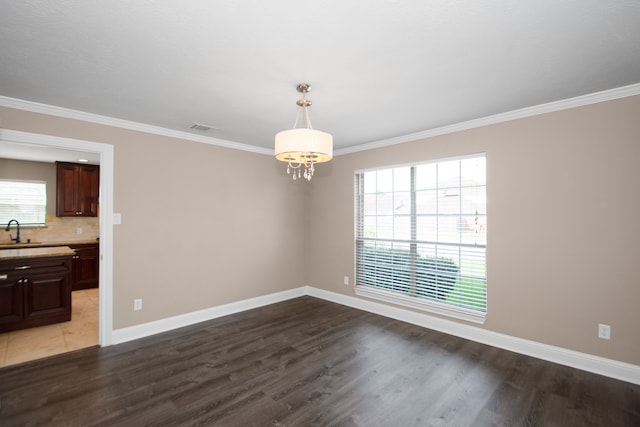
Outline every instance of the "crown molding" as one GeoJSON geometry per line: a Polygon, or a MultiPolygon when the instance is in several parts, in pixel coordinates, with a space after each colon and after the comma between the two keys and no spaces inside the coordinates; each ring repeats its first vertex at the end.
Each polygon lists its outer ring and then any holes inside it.
{"type": "Polygon", "coordinates": [[[347,154],[379,148],[400,144],[471,129],[539,115],[598,103],[636,95],[640,95],[640,83],[566,99],[524,108],[459,123],[410,134],[372,142],[336,150],[334,152],[334,156],[347,154]]]}
{"type": "Polygon", "coordinates": [[[0,96],[0,106],[65,118],[126,129],[175,138],[208,144],[266,155],[273,155],[273,150],[216,138],[208,137],[146,124],[89,113],[81,111],[2,96],[0,96]]]}

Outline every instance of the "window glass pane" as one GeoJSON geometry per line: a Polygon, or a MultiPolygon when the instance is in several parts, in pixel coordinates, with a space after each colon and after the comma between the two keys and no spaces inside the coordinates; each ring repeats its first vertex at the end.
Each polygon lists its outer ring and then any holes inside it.
{"type": "Polygon", "coordinates": [[[477,186],[473,187],[461,188],[461,213],[472,214],[477,213],[486,214],[486,194],[484,186],[477,186]]]}
{"type": "Polygon", "coordinates": [[[417,253],[422,257],[436,257],[437,255],[437,245],[435,244],[418,244],[417,247],[417,253]]]}
{"type": "Polygon", "coordinates": [[[403,216],[394,216],[394,229],[393,238],[399,240],[409,240],[411,237],[411,233],[410,224],[411,224],[409,215],[403,216]]]}
{"type": "Polygon", "coordinates": [[[395,211],[394,206],[394,194],[391,192],[387,192],[385,193],[380,193],[376,195],[376,213],[379,215],[393,215],[394,211],[395,211]]]}
{"type": "Polygon", "coordinates": [[[471,278],[480,278],[484,279],[486,276],[486,264],[485,260],[486,254],[486,249],[482,247],[466,247],[462,253],[461,268],[461,275],[471,278]]]}
{"type": "Polygon", "coordinates": [[[22,225],[44,225],[46,217],[46,183],[39,181],[0,180],[0,224],[7,224],[11,219],[15,219],[22,225]]]}
{"type": "Polygon", "coordinates": [[[411,213],[411,195],[409,191],[395,192],[394,195],[394,204],[393,202],[394,210],[394,214],[399,215],[407,215],[411,213]]]}
{"type": "Polygon", "coordinates": [[[370,172],[366,172],[362,174],[364,178],[364,193],[369,194],[375,194],[377,191],[377,173],[376,171],[372,171],[370,172]]]}
{"type": "Polygon", "coordinates": [[[372,215],[368,215],[364,217],[364,226],[362,232],[362,237],[373,238],[378,237],[376,232],[377,226],[377,217],[372,215]]]}
{"type": "Polygon", "coordinates": [[[448,301],[448,296],[452,291],[457,282],[459,275],[459,266],[455,257],[442,254],[438,246],[432,245],[419,245],[418,252],[420,255],[416,260],[416,296],[420,298],[425,298],[442,302],[448,301]]]}
{"type": "Polygon", "coordinates": [[[460,218],[457,216],[440,216],[438,219],[438,237],[437,241],[445,243],[460,243],[461,236],[460,238],[459,226],[460,218]]]}
{"type": "Polygon", "coordinates": [[[461,186],[474,185],[486,182],[486,157],[476,157],[461,160],[461,186]]]}
{"type": "Polygon", "coordinates": [[[393,215],[385,215],[383,216],[378,216],[376,225],[377,229],[376,237],[383,239],[393,239],[393,215]]]}
{"type": "Polygon", "coordinates": [[[397,192],[400,191],[410,191],[411,187],[410,173],[411,169],[410,167],[404,167],[400,168],[393,169],[393,190],[397,192]]]}
{"type": "Polygon", "coordinates": [[[437,164],[433,163],[429,164],[420,165],[416,166],[416,190],[435,189],[437,186],[437,164]]]}
{"type": "Polygon", "coordinates": [[[376,191],[380,193],[389,193],[393,191],[393,169],[388,169],[384,170],[377,171],[377,182],[376,191]]]}
{"type": "Polygon", "coordinates": [[[364,211],[369,214],[375,214],[377,211],[377,196],[374,194],[366,194],[363,196],[364,206],[364,211]]]}
{"type": "Polygon", "coordinates": [[[437,217],[433,215],[421,215],[417,217],[417,234],[416,239],[419,241],[423,241],[436,242],[438,237],[437,228],[437,217]]]}
{"type": "Polygon", "coordinates": [[[437,212],[438,204],[438,191],[434,189],[435,190],[420,190],[416,192],[416,214],[434,214],[437,212]]]}
{"type": "Polygon", "coordinates": [[[465,215],[461,217],[461,227],[462,239],[461,243],[470,244],[475,244],[486,245],[486,238],[484,222],[486,220],[486,216],[474,215],[465,215]]]}
{"type": "Polygon", "coordinates": [[[460,160],[452,160],[454,161],[439,162],[437,165],[438,173],[437,171],[438,179],[438,187],[441,188],[458,187],[460,182],[460,160]]]}
{"type": "Polygon", "coordinates": [[[438,200],[438,213],[442,215],[447,214],[451,215],[452,214],[456,215],[460,213],[461,206],[460,205],[460,196],[457,188],[455,194],[449,194],[449,196],[446,192],[440,192],[438,200]]]}

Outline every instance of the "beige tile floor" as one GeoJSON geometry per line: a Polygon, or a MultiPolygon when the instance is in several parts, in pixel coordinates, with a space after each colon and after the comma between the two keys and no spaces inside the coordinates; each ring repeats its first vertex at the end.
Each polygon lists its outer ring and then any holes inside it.
{"type": "Polygon", "coordinates": [[[98,288],[72,292],[72,321],[0,334],[0,367],[7,366],[98,344],[98,288]]]}

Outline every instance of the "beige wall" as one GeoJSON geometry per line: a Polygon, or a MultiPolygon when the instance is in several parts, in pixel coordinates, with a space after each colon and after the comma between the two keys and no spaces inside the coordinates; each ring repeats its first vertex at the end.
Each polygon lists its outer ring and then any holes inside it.
{"type": "Polygon", "coordinates": [[[636,96],[394,146],[339,156],[326,167],[322,166],[313,181],[310,202],[311,243],[307,269],[307,281],[309,285],[348,295],[354,295],[352,288],[343,285],[343,276],[354,274],[354,239],[353,180],[355,170],[483,152],[487,155],[488,231],[487,263],[488,269],[488,312],[484,329],[635,364],[640,364],[640,197],[640,96],[636,96]],[[597,338],[597,323],[612,325],[611,341],[597,338]]]}
{"type": "Polygon", "coordinates": [[[114,211],[122,214],[122,224],[114,226],[114,329],[121,328],[301,286],[304,280],[304,254],[305,240],[299,237],[306,228],[306,204],[302,202],[308,188],[291,183],[282,169],[282,164],[269,156],[165,137],[0,107],[0,126],[9,129],[112,144],[114,148],[114,211]],[[133,312],[133,298],[143,298],[143,311],[133,312]]]}
{"type": "MultiPolygon", "coordinates": [[[[21,242],[26,243],[28,238],[33,242],[57,242],[88,241],[95,240],[99,235],[99,218],[62,218],[56,217],[56,167],[54,163],[50,163],[4,159],[0,158],[0,178],[45,181],[47,185],[47,203],[46,228],[21,228],[21,242]],[[77,234],[78,227],[82,229],[82,234],[77,234]]],[[[11,234],[0,230],[0,244],[11,244],[10,235],[16,236],[12,225],[11,234]]]]}

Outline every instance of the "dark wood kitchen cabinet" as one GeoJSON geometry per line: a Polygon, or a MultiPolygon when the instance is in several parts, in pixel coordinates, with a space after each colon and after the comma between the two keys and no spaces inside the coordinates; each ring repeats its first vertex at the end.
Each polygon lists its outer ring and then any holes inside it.
{"type": "Polygon", "coordinates": [[[80,164],[64,162],[56,162],[57,174],[56,215],[59,217],[98,217],[99,190],[99,165],[80,164]]]}
{"type": "Polygon", "coordinates": [[[0,261],[0,333],[71,320],[71,285],[70,281],[72,256],[49,256],[45,257],[4,260],[0,261]]]}
{"type": "Polygon", "coordinates": [[[76,252],[73,258],[72,287],[72,291],[91,288],[97,288],[99,285],[99,244],[71,244],[68,246],[76,252]]]}

